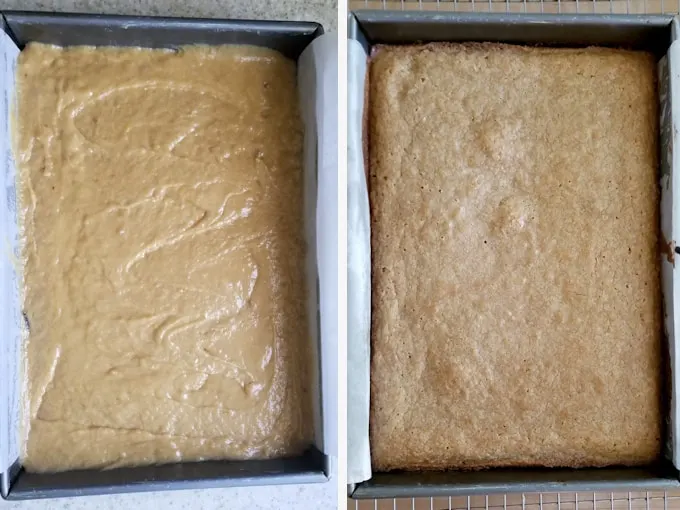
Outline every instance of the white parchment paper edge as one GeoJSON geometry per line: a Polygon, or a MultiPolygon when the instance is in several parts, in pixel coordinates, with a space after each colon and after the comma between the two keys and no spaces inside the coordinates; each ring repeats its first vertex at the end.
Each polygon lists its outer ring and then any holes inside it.
{"type": "Polygon", "coordinates": [[[364,163],[363,138],[364,100],[367,66],[367,54],[359,42],[355,40],[348,40],[348,154],[347,237],[348,241],[347,264],[347,337],[347,418],[347,483],[358,483],[372,477],[369,438],[371,287],[370,214],[366,171],[364,163]]]}
{"type": "Polygon", "coordinates": [[[320,341],[313,344],[322,346],[319,355],[321,373],[317,373],[322,401],[316,400],[316,406],[322,405],[323,412],[317,415],[315,436],[317,448],[329,455],[337,457],[338,367],[337,363],[338,341],[338,277],[338,240],[337,147],[338,113],[338,57],[337,34],[329,33],[315,39],[304,51],[298,61],[298,80],[302,116],[305,126],[305,226],[308,242],[308,262],[307,275],[310,324],[313,339],[320,333],[320,341]]]}
{"type": "MultiPolygon", "coordinates": [[[[680,167],[680,152],[672,148],[680,146],[680,138],[677,130],[680,124],[680,41],[673,41],[665,58],[668,65],[667,76],[660,72],[660,80],[666,80],[666,90],[664,95],[664,85],[660,83],[660,106],[662,143],[661,154],[661,230],[665,242],[669,242],[673,250],[680,239],[680,210],[674,197],[680,197],[680,181],[676,173],[680,167]]],[[[677,356],[678,350],[677,332],[680,315],[680,280],[679,269],[665,255],[662,259],[662,286],[664,302],[664,324],[667,337],[671,371],[671,399],[669,413],[666,450],[676,469],[680,469],[680,446],[678,442],[680,438],[680,409],[677,404],[678,392],[677,356]]],[[[663,60],[660,64],[660,71],[664,64],[663,60]]]]}
{"type": "Polygon", "coordinates": [[[13,107],[11,102],[14,97],[14,72],[19,51],[14,43],[4,31],[0,31],[0,61],[2,76],[0,82],[2,96],[0,102],[0,148],[2,187],[0,191],[0,382],[0,453],[0,473],[4,476],[1,484],[4,497],[9,484],[6,478],[9,469],[19,456],[20,408],[21,345],[22,341],[18,262],[19,258],[19,246],[16,203],[15,168],[11,147],[10,132],[10,117],[13,107]]]}

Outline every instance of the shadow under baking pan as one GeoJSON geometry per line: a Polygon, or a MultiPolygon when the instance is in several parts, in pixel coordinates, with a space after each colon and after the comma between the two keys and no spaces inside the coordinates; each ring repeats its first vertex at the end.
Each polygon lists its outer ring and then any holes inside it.
{"type": "MultiPolygon", "coordinates": [[[[551,15],[360,10],[350,13],[348,24],[348,37],[360,43],[366,55],[370,55],[372,46],[378,44],[396,45],[435,42],[488,42],[561,47],[608,46],[650,51],[659,59],[666,56],[670,46],[678,38],[678,19],[671,15],[551,15]]],[[[668,490],[680,488],[680,474],[672,462],[664,458],[652,465],[633,468],[620,467],[577,469],[520,468],[471,471],[412,472],[397,471],[386,473],[374,472],[369,480],[348,486],[348,495],[355,499],[452,496],[518,492],[567,492],[611,490],[668,490]]],[[[667,396],[677,391],[675,375],[669,371],[666,378],[667,396]]],[[[349,90],[347,94],[358,94],[363,100],[365,89],[349,90]]],[[[666,443],[672,446],[678,439],[668,435],[666,443]]],[[[674,367],[674,349],[666,355],[674,367]]],[[[668,144],[662,128],[661,145],[668,144]]],[[[667,453],[673,454],[673,445],[667,453]]],[[[670,346],[674,339],[667,339],[670,346]]]]}
{"type": "MultiPolygon", "coordinates": [[[[185,462],[181,463],[100,470],[78,470],[55,473],[31,473],[24,470],[18,461],[0,475],[0,491],[3,499],[18,500],[168,490],[325,482],[329,479],[331,459],[322,450],[323,440],[322,417],[323,404],[319,388],[314,417],[317,439],[301,456],[267,460],[185,462]]],[[[260,46],[274,49],[296,61],[308,45],[323,33],[321,24],[308,22],[244,21],[75,14],[5,11],[2,15],[2,28],[21,50],[29,41],[64,46],[83,45],[106,46],[137,46],[155,48],[171,48],[194,44],[214,45],[235,44],[260,46]]],[[[321,370],[320,358],[317,357],[317,375],[321,370]]]]}

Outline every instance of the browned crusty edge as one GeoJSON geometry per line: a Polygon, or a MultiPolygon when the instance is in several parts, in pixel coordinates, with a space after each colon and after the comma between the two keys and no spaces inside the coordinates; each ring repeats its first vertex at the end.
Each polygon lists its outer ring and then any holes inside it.
{"type": "Polygon", "coordinates": [[[659,457],[661,446],[661,300],[659,279],[657,157],[658,122],[655,61],[651,54],[611,49],[543,49],[494,44],[431,44],[419,46],[381,47],[373,54],[370,69],[370,198],[372,210],[372,350],[370,435],[374,470],[478,469],[499,466],[558,466],[573,467],[646,464],[659,457]]]}

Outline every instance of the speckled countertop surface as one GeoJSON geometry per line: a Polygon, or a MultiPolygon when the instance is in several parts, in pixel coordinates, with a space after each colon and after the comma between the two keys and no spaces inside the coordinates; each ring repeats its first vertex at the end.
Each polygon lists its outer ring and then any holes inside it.
{"type": "Polygon", "coordinates": [[[334,491],[337,486],[334,480],[326,484],[234,489],[214,489],[149,493],[126,494],[107,496],[94,496],[45,500],[38,500],[8,503],[0,499],[0,509],[17,510],[234,510],[328,510],[337,508],[337,498],[334,491]]]}
{"type": "MultiPolygon", "coordinates": [[[[0,500],[0,510],[44,510],[124,510],[128,509],[199,510],[227,509],[232,510],[286,509],[323,510],[337,508],[336,483],[335,479],[325,484],[302,485],[232,489],[219,489],[130,494],[9,503],[0,500]]],[[[249,19],[280,19],[314,21],[322,23],[326,32],[337,29],[337,0],[0,0],[0,9],[8,9],[172,16],[209,17],[249,19]]]]}
{"type": "Polygon", "coordinates": [[[6,9],[123,14],[220,18],[295,20],[314,21],[322,23],[326,31],[335,30],[337,26],[337,0],[0,0],[0,8],[6,9]]]}

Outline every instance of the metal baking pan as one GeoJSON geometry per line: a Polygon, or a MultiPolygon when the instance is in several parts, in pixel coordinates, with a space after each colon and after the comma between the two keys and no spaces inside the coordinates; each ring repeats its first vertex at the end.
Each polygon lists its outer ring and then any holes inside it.
{"type": "MultiPolygon", "coordinates": [[[[102,470],[82,470],[43,474],[25,472],[18,459],[6,472],[0,472],[0,487],[3,499],[16,500],[181,489],[324,482],[330,478],[331,458],[321,450],[324,442],[321,412],[323,406],[320,388],[314,418],[315,426],[315,444],[310,444],[309,449],[299,457],[267,460],[187,462],[183,463],[102,470]]],[[[2,28],[21,50],[28,42],[38,42],[63,46],[78,45],[138,46],[157,48],[172,48],[184,45],[197,44],[215,45],[232,44],[254,45],[272,48],[295,60],[312,41],[324,33],[322,25],[310,22],[244,21],[50,13],[6,11],[2,13],[2,28]]],[[[317,372],[321,371],[320,359],[317,372]]]]}
{"type": "MultiPolygon", "coordinates": [[[[581,47],[596,45],[652,51],[660,60],[666,56],[672,43],[677,37],[677,20],[670,15],[547,15],[381,11],[352,11],[348,24],[349,38],[358,41],[368,56],[374,44],[408,44],[432,42],[497,42],[549,46],[581,47]]],[[[373,473],[369,480],[348,486],[348,495],[355,499],[452,496],[515,492],[558,492],[634,490],[663,490],[680,488],[680,474],[671,460],[663,458],[653,465],[633,468],[551,469],[494,469],[477,471],[406,472],[373,473]]],[[[675,438],[670,436],[670,425],[666,449],[672,451],[675,438]]],[[[672,306],[665,294],[667,317],[672,315],[672,306]]],[[[661,133],[661,147],[669,144],[662,126],[661,133]]],[[[674,366],[674,349],[671,340],[670,359],[674,366]]],[[[670,377],[667,381],[669,392],[675,394],[674,384],[670,390],[670,377]]],[[[662,157],[662,172],[667,161],[662,157]]],[[[673,338],[673,330],[668,330],[669,337],[673,338]]],[[[674,67],[669,74],[678,74],[674,67]]],[[[363,148],[354,148],[360,154],[363,148]]]]}

